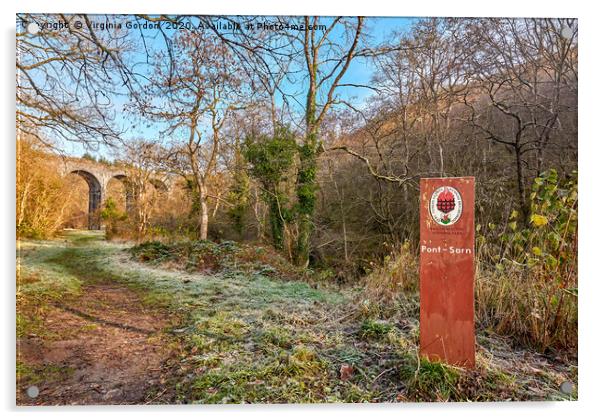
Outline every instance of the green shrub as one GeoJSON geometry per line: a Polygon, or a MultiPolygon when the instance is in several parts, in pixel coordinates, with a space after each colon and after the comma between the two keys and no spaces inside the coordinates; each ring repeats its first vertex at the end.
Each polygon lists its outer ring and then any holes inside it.
{"type": "Polygon", "coordinates": [[[123,234],[129,231],[128,226],[126,227],[127,213],[119,211],[117,204],[113,198],[109,197],[105,202],[100,214],[101,219],[105,222],[106,228],[106,235],[107,239],[111,239],[115,237],[123,234]]]}
{"type": "Polygon", "coordinates": [[[543,351],[549,348],[577,348],[577,172],[562,181],[552,169],[535,179],[531,195],[531,214],[529,224],[521,228],[518,224],[518,211],[513,211],[504,230],[499,235],[497,243],[481,236],[477,241],[481,269],[478,277],[476,290],[478,319],[482,325],[491,327],[500,334],[510,335],[518,341],[535,346],[543,351]]]}
{"type": "Polygon", "coordinates": [[[457,384],[460,377],[460,373],[459,369],[437,362],[430,361],[425,359],[421,359],[417,361],[409,360],[400,370],[402,380],[406,383],[408,396],[413,400],[424,401],[446,401],[450,399],[456,400],[460,397],[457,393],[457,384]]]}
{"type": "Polygon", "coordinates": [[[374,338],[379,339],[385,336],[393,330],[393,326],[385,321],[369,319],[364,321],[361,325],[360,330],[360,336],[363,338],[374,338]]]}

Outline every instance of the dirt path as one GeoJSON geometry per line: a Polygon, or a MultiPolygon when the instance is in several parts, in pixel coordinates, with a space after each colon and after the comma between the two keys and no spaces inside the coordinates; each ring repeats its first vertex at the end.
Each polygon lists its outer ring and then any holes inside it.
{"type": "Polygon", "coordinates": [[[44,326],[47,333],[43,338],[31,335],[17,340],[18,359],[33,369],[33,376],[40,395],[35,398],[28,397],[26,391],[30,384],[23,381],[17,388],[17,403],[25,405],[102,404],[138,404],[151,403],[161,395],[153,395],[152,389],[161,381],[162,367],[169,353],[165,335],[162,330],[170,325],[170,318],[157,309],[149,309],[135,292],[116,284],[93,283],[84,286],[80,295],[62,302],[53,302],[44,317],[44,326]]]}

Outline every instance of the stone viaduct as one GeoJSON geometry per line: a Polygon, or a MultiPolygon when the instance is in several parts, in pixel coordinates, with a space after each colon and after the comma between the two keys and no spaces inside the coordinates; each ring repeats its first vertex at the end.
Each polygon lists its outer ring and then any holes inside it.
{"type": "MultiPolygon", "coordinates": [[[[90,160],[79,158],[64,158],[59,165],[62,175],[66,176],[70,174],[75,174],[80,176],[85,180],[89,188],[88,205],[88,229],[93,230],[97,230],[101,228],[101,221],[99,215],[99,211],[107,195],[107,190],[109,182],[114,178],[123,182],[125,186],[126,196],[126,210],[130,209],[133,203],[133,194],[127,183],[128,177],[126,169],[118,166],[108,165],[90,160]]],[[[166,191],[170,189],[172,178],[158,173],[155,178],[150,181],[157,189],[166,191]]]]}

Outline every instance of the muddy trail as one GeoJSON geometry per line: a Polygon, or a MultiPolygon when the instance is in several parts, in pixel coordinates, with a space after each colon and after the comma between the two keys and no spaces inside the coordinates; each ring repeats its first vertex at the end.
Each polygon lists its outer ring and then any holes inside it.
{"type": "MultiPolygon", "coordinates": [[[[17,385],[17,405],[29,405],[146,404],[155,402],[160,395],[155,391],[162,380],[165,362],[169,357],[169,337],[167,331],[177,320],[167,311],[144,304],[142,295],[109,279],[94,275],[94,281],[84,279],[77,295],[44,301],[41,317],[40,333],[31,333],[17,339],[17,357],[19,365],[28,367],[17,385]],[[39,393],[34,399],[28,396],[27,390],[33,382],[39,393]]],[[[61,253],[52,259],[60,264],[61,253]]]]}

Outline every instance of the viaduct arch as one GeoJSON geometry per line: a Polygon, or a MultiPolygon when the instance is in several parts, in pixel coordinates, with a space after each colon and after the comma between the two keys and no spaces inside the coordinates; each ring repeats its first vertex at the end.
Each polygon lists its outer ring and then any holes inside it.
{"type": "MultiPolygon", "coordinates": [[[[82,177],[86,182],[89,188],[88,203],[88,230],[97,230],[101,229],[101,223],[99,211],[106,198],[108,185],[113,178],[117,179],[124,183],[126,194],[126,211],[130,211],[133,205],[134,195],[132,189],[128,187],[128,177],[126,171],[123,169],[84,159],[67,159],[62,166],[62,173],[64,177],[70,174],[75,174],[82,177]]],[[[168,191],[169,187],[169,182],[158,179],[150,180],[157,190],[168,191]]]]}

